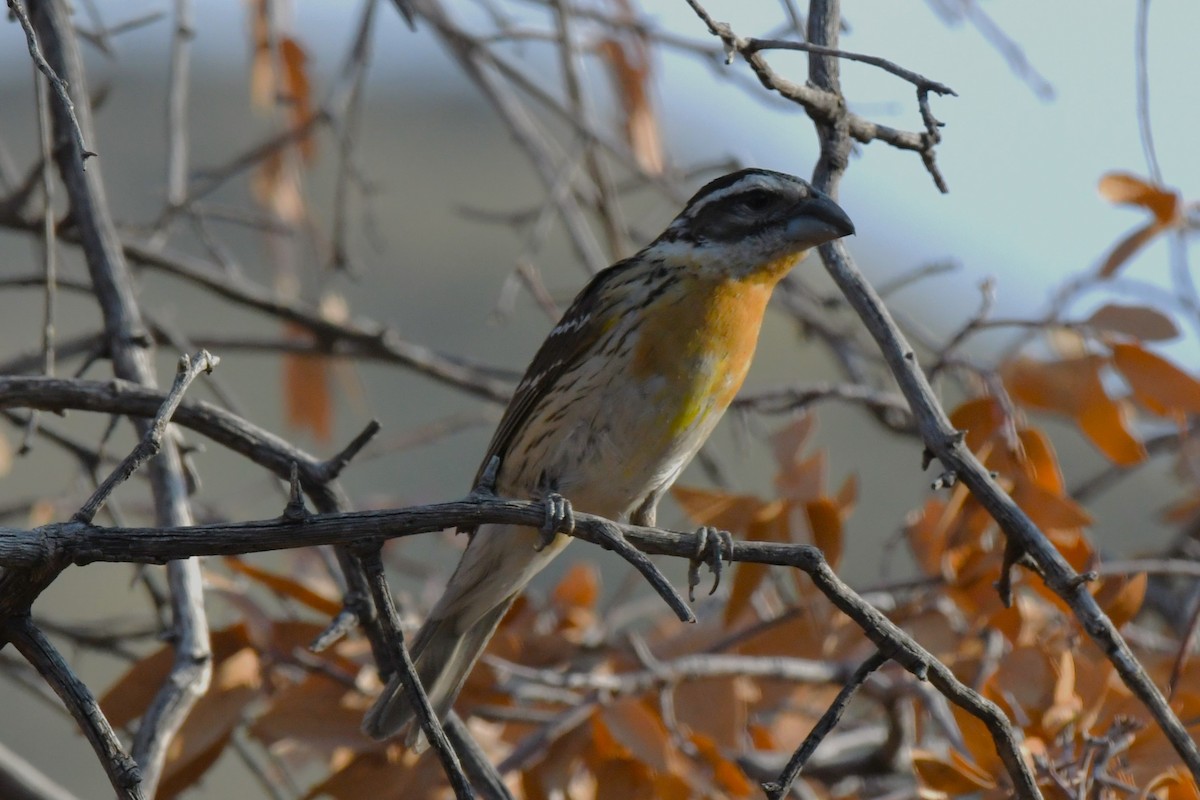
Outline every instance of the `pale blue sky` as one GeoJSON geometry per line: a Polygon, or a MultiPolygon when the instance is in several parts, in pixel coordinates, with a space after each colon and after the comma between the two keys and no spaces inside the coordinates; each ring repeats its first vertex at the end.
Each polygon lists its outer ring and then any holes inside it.
{"type": "MultiPolygon", "coordinates": [[[[1010,70],[1003,56],[970,25],[947,26],[926,3],[915,0],[845,0],[842,9],[853,30],[843,37],[843,48],[882,56],[950,85],[960,97],[934,99],[934,112],[947,124],[938,159],[952,193],[939,196],[916,157],[875,144],[865,148],[851,169],[842,197],[861,231],[855,246],[876,277],[909,269],[925,261],[957,257],[966,269],[938,287],[969,292],[983,274],[998,277],[1000,313],[1033,312],[1062,277],[1096,262],[1116,238],[1141,220],[1137,212],[1111,208],[1095,194],[1097,178],[1111,168],[1146,174],[1135,114],[1134,25],[1137,5],[1133,0],[1053,3],[1031,0],[979,3],[1054,88],[1054,100],[1044,100],[1010,70]]],[[[800,114],[778,110],[719,80],[694,58],[667,54],[658,64],[657,94],[669,148],[677,162],[734,154],[755,163],[803,173],[810,168],[814,153],[811,128],[800,114]]],[[[1166,181],[1188,192],[1200,176],[1194,137],[1200,126],[1200,87],[1196,38],[1200,31],[1200,3],[1162,0],[1150,8],[1150,59],[1151,105],[1159,154],[1166,181]]],[[[410,34],[384,2],[375,80],[413,79],[437,82],[444,66],[427,36],[410,34]]],[[[911,128],[918,124],[910,86],[863,64],[844,66],[844,87],[854,106],[885,123],[911,128]]],[[[333,69],[347,40],[358,2],[297,2],[296,28],[320,69],[333,69]]],[[[245,59],[244,4],[235,0],[208,0],[198,4],[197,56],[245,59]]],[[[781,19],[780,4],[772,0],[714,2],[708,10],[743,35],[763,35],[781,19]]],[[[638,5],[673,31],[705,40],[705,30],[682,0],[649,0],[638,5]]],[[[118,40],[125,58],[144,47],[152,58],[162,53],[162,22],[118,40]]],[[[0,26],[0,64],[9,69],[26,59],[17,25],[0,26]]],[[[167,7],[169,3],[107,0],[98,4],[112,21],[167,7]]],[[[1166,275],[1166,246],[1159,243],[1132,266],[1139,278],[1166,275]]],[[[773,54],[779,69],[801,80],[805,70],[799,54],[773,54]]],[[[740,63],[726,69],[747,71],[740,63]]]]}

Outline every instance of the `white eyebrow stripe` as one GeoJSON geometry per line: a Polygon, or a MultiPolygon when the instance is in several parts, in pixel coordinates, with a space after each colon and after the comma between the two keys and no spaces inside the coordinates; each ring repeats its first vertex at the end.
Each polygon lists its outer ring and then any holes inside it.
{"type": "Polygon", "coordinates": [[[778,191],[782,188],[780,180],[771,176],[759,174],[752,174],[743,177],[731,185],[711,193],[689,207],[685,213],[688,218],[694,217],[698,212],[712,203],[720,201],[732,195],[740,194],[757,189],[772,191],[778,191]]]}

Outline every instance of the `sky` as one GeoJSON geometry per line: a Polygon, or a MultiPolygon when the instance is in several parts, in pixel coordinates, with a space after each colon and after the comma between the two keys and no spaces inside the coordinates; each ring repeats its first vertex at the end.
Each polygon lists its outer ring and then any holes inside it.
{"type": "MultiPolygon", "coordinates": [[[[1137,3],[1131,0],[1047,4],[1038,0],[977,3],[1046,83],[1033,86],[1013,71],[1002,52],[968,22],[953,23],[934,8],[958,6],[956,0],[845,0],[842,11],[851,28],[841,40],[844,49],[881,56],[949,85],[959,96],[933,99],[933,111],[946,125],[937,157],[951,194],[939,195],[914,154],[896,152],[879,143],[862,148],[847,178],[842,199],[860,228],[855,247],[869,255],[876,278],[912,269],[925,262],[955,258],[964,266],[961,275],[947,279],[954,286],[975,286],[983,275],[999,279],[999,312],[1032,312],[1031,299],[1041,298],[1066,275],[1097,263],[1114,240],[1141,221],[1138,211],[1110,207],[1094,191],[1100,175],[1112,169],[1147,175],[1136,115],[1134,37],[1137,3]]],[[[665,53],[658,61],[655,88],[668,148],[678,165],[728,155],[793,172],[807,173],[815,156],[813,135],[803,116],[721,81],[693,57],[665,53]]],[[[1165,183],[1187,192],[1198,180],[1193,133],[1200,128],[1200,95],[1195,38],[1200,29],[1200,4],[1178,0],[1150,4],[1148,61],[1151,117],[1165,183]]],[[[918,128],[914,95],[909,85],[868,65],[844,64],[844,89],[855,110],[889,125],[918,128]]],[[[377,81],[404,75],[435,82],[444,79],[430,38],[408,32],[385,2],[374,72],[377,81]]],[[[293,7],[295,28],[318,67],[336,65],[359,5],[345,0],[304,0],[293,7]]],[[[198,4],[196,55],[245,63],[244,2],[207,0],[198,4]]],[[[742,35],[764,35],[781,20],[781,5],[774,0],[712,2],[706,8],[742,35]]],[[[673,32],[706,40],[704,27],[682,0],[646,0],[636,5],[673,32]]],[[[161,56],[164,21],[118,39],[123,56],[161,56]]],[[[96,0],[109,23],[171,5],[143,0],[96,0]]],[[[9,68],[27,61],[17,25],[0,26],[0,67],[9,68]]],[[[1166,248],[1161,244],[1149,250],[1135,266],[1138,276],[1162,278],[1166,271],[1166,248]]],[[[776,68],[798,79],[805,73],[801,54],[771,54],[776,68]]],[[[479,13],[474,3],[450,4],[458,13],[479,13]]],[[[749,71],[741,62],[723,69],[749,71]]],[[[452,82],[450,90],[473,91],[452,82]]]]}

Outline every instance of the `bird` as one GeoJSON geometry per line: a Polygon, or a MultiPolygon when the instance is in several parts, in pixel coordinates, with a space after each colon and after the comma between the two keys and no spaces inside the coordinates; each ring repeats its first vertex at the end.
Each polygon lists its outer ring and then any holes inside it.
{"type": "MultiPolygon", "coordinates": [[[[543,499],[550,514],[570,515],[572,510],[653,527],[658,503],[708,437],[741,386],[755,351],[766,306],[776,284],[814,247],[855,233],[853,222],[834,200],[795,175],[749,167],[712,180],[695,193],[664,231],[643,250],[593,275],[546,337],[515,390],[490,443],[475,481],[492,478],[497,496],[543,499]]],[[[570,541],[551,520],[545,529],[487,523],[474,531],[444,591],[413,640],[410,650],[418,676],[438,719],[444,718],[504,615],[524,588],[570,541]]],[[[364,717],[363,732],[376,739],[386,740],[408,727],[416,717],[400,677],[394,675],[364,717]]],[[[419,725],[411,725],[404,743],[410,748],[424,745],[419,725]]]]}

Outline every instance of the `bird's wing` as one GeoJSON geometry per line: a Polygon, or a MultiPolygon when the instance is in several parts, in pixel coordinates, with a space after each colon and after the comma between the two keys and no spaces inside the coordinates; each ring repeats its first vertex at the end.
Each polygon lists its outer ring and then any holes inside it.
{"type": "Polygon", "coordinates": [[[542,399],[553,390],[563,375],[569,372],[583,359],[612,324],[603,289],[627,266],[627,262],[620,262],[597,274],[576,298],[538,350],[509,403],[487,450],[475,479],[477,486],[491,458],[499,457],[501,471],[511,445],[529,421],[542,399]]]}

